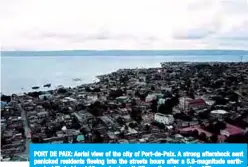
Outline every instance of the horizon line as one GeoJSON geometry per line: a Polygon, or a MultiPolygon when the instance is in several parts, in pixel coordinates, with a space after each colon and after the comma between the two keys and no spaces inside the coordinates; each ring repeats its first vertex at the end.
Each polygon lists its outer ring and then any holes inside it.
{"type": "Polygon", "coordinates": [[[247,50],[241,49],[70,49],[66,50],[0,50],[0,53],[5,52],[60,52],[77,51],[81,51],[98,52],[106,52],[119,51],[123,52],[128,51],[126,52],[133,51],[147,51],[151,52],[155,51],[237,51],[248,52],[248,48],[247,50]]]}

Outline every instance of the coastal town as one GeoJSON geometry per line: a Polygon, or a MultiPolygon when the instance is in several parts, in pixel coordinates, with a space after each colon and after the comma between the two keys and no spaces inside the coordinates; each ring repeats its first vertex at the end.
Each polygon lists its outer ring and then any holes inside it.
{"type": "Polygon", "coordinates": [[[86,84],[72,88],[60,87],[54,90],[29,92],[22,95],[13,94],[10,96],[2,95],[1,100],[1,161],[28,161],[29,143],[128,143],[248,143],[248,62],[228,63],[210,62],[212,63],[166,62],[161,63],[161,67],[151,68],[121,69],[115,72],[97,77],[100,81],[90,84],[86,84]]]}

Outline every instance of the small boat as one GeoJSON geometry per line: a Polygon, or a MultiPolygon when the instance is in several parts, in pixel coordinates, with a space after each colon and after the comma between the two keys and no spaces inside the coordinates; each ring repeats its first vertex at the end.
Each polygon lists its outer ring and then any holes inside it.
{"type": "Polygon", "coordinates": [[[42,87],[46,87],[50,88],[51,86],[51,84],[46,84],[42,87]]]}
{"type": "Polygon", "coordinates": [[[59,89],[60,88],[64,88],[64,86],[63,85],[59,85],[55,88],[59,89]]]}
{"type": "Polygon", "coordinates": [[[39,89],[39,86],[33,86],[32,89],[39,89]]]}
{"type": "Polygon", "coordinates": [[[1,161],[7,162],[11,160],[11,158],[9,157],[5,157],[7,158],[2,158],[1,161]]]}
{"type": "Polygon", "coordinates": [[[81,79],[79,78],[74,78],[73,81],[81,81],[81,79]]]}

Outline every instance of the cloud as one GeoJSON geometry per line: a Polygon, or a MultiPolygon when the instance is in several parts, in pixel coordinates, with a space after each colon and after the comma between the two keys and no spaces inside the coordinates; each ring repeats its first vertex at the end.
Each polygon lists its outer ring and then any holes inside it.
{"type": "Polygon", "coordinates": [[[182,30],[178,32],[176,32],[173,34],[173,38],[181,40],[179,39],[189,39],[193,40],[198,39],[203,39],[208,37],[216,33],[217,33],[218,30],[216,29],[207,28],[203,26],[199,28],[194,28],[187,30],[182,30]]]}
{"type": "MultiPolygon", "coordinates": [[[[176,49],[237,48],[236,41],[243,39],[243,43],[248,43],[245,39],[247,38],[248,3],[244,0],[189,0],[185,1],[177,0],[149,0],[145,1],[139,0],[127,0],[123,1],[109,0],[102,1],[98,0],[73,0],[69,1],[65,0],[44,0],[40,1],[26,0],[3,0],[0,9],[0,17],[2,24],[0,28],[0,37],[3,50],[36,50],[79,49],[176,49]],[[224,41],[228,39],[228,43],[224,41]]],[[[239,49],[243,49],[247,44],[242,44],[239,49]]]]}
{"type": "Polygon", "coordinates": [[[247,21],[246,21],[240,25],[236,26],[233,26],[231,30],[224,31],[219,34],[219,38],[223,39],[223,40],[227,39],[234,40],[247,40],[248,42],[248,18],[247,21]]]}
{"type": "MultiPolygon", "coordinates": [[[[90,34],[91,33],[86,34],[88,33],[78,32],[79,33],[71,32],[65,32],[67,33],[59,32],[51,32],[41,31],[34,33],[23,32],[22,35],[22,36],[27,38],[31,40],[48,39],[56,39],[69,42],[84,42],[94,40],[124,40],[129,39],[129,40],[133,39],[134,40],[138,40],[138,37],[134,36],[134,35],[122,33],[123,34],[112,33],[106,30],[102,30],[104,29],[100,30],[90,34]]],[[[156,38],[152,36],[153,37],[147,37],[148,40],[156,40],[156,38]]]]}

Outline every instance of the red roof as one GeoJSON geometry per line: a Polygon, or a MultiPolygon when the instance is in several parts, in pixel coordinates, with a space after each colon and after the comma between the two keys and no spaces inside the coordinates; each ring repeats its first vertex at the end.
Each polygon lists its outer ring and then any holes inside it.
{"type": "Polygon", "coordinates": [[[204,105],[206,104],[204,100],[202,99],[194,99],[192,100],[188,100],[188,103],[191,105],[201,104],[204,105]]]}
{"type": "Polygon", "coordinates": [[[244,132],[244,130],[240,128],[230,124],[226,124],[226,127],[225,131],[227,131],[230,135],[234,135],[239,134],[244,132]]]}
{"type": "Polygon", "coordinates": [[[200,125],[195,125],[197,126],[193,126],[181,129],[180,131],[183,132],[193,131],[196,130],[200,133],[204,133],[208,136],[212,136],[212,133],[209,132],[201,128],[200,129],[200,125]]]}
{"type": "MultiPolygon", "coordinates": [[[[183,132],[191,131],[196,130],[200,133],[202,133],[202,132],[206,134],[206,135],[210,137],[211,135],[212,137],[212,133],[205,130],[200,127],[200,125],[195,125],[197,126],[193,126],[181,129],[180,131],[183,132]]],[[[244,132],[244,130],[240,128],[230,124],[226,124],[226,127],[225,131],[227,131],[230,135],[234,135],[239,134],[244,132]]],[[[226,136],[220,135],[218,135],[218,140],[220,141],[224,141],[226,138],[226,136]]]]}

